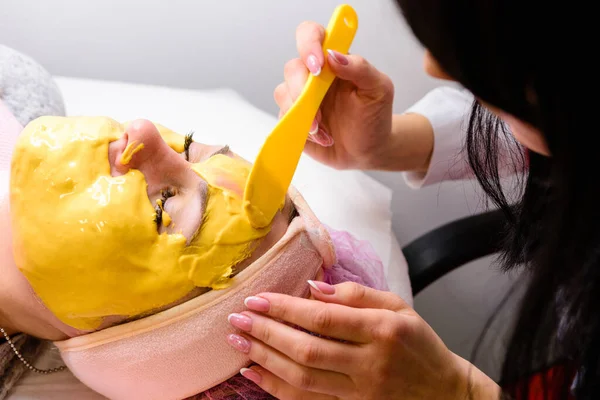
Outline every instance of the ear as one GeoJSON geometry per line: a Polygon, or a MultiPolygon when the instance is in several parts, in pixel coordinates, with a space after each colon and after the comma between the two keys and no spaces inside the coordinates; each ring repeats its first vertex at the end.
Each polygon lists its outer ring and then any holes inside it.
{"type": "Polygon", "coordinates": [[[426,50],[424,56],[423,64],[424,63],[423,67],[426,73],[432,77],[439,79],[446,80],[455,81],[452,77],[443,70],[437,61],[428,50],[426,50]]]}

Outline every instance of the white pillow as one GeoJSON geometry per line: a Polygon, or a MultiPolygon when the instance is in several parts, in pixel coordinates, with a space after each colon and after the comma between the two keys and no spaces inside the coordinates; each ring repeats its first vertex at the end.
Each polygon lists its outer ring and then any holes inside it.
{"type": "MultiPolygon", "coordinates": [[[[64,77],[57,77],[56,80],[63,94],[68,115],[101,115],[110,117],[121,122],[138,118],[144,118],[157,122],[183,134],[193,130],[195,140],[209,144],[229,144],[234,151],[250,161],[254,159],[265,138],[276,124],[276,118],[254,107],[235,92],[227,89],[203,91],[64,77]]],[[[362,172],[356,171],[337,171],[322,165],[303,154],[293,181],[317,216],[325,223],[335,229],[348,231],[360,239],[369,240],[383,261],[391,289],[412,304],[412,298],[405,260],[391,228],[391,190],[362,172]]]]}

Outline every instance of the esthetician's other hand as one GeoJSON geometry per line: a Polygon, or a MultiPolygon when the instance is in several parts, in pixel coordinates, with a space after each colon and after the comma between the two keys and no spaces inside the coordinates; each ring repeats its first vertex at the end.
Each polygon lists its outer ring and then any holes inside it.
{"type": "Polygon", "coordinates": [[[326,61],[324,56],[322,46],[325,30],[323,26],[312,22],[305,22],[298,27],[296,32],[297,46],[300,57],[289,61],[284,68],[284,82],[277,86],[274,93],[275,100],[280,109],[280,116],[287,112],[303,89],[310,72],[317,75],[327,61],[337,77],[323,101],[321,108],[311,129],[314,133],[306,144],[305,151],[312,157],[325,164],[338,169],[368,169],[372,168],[380,152],[384,149],[391,131],[394,88],[390,78],[376,69],[363,58],[357,55],[329,54],[326,61]]]}
{"type": "Polygon", "coordinates": [[[258,384],[261,388],[279,399],[307,399],[311,400],[330,399],[432,399],[499,398],[499,386],[468,362],[451,352],[427,323],[399,297],[391,293],[374,290],[354,283],[345,283],[333,286],[318,282],[313,282],[320,290],[310,287],[315,300],[298,298],[272,293],[265,293],[246,299],[246,304],[252,311],[230,315],[229,321],[243,332],[228,336],[229,343],[246,354],[257,364],[242,370],[242,375],[258,384]],[[282,323],[278,319],[323,336],[319,337],[301,331],[282,323]]]}

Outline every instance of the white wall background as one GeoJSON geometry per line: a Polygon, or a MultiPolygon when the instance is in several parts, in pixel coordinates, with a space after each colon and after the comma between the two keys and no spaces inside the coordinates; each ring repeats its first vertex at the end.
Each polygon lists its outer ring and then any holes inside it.
{"type": "MultiPolygon", "coordinates": [[[[271,92],[283,78],[283,64],[296,55],[294,33],[297,25],[304,20],[314,20],[326,25],[333,9],[341,2],[334,0],[97,0],[0,0],[0,42],[32,56],[55,75],[104,79],[199,89],[226,87],[233,88],[255,105],[276,116],[277,112],[271,92]]],[[[451,349],[466,358],[487,317],[509,285],[509,279],[492,270],[489,258],[472,263],[435,284],[415,299],[415,307],[442,337],[451,349]]],[[[364,56],[393,79],[396,88],[395,111],[401,112],[431,89],[443,83],[428,78],[421,69],[422,50],[413,38],[393,0],[348,0],[359,15],[359,29],[351,51],[364,56]]],[[[482,199],[473,182],[438,185],[418,191],[409,190],[397,173],[374,173],[376,178],[394,188],[394,230],[401,245],[443,223],[482,209],[482,199]]],[[[498,364],[487,354],[478,365],[491,374],[498,364]]]]}

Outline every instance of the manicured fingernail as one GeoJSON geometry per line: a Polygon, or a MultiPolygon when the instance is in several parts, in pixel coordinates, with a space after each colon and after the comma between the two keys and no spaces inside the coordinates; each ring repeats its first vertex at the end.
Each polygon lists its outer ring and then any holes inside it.
{"type": "Polygon", "coordinates": [[[314,76],[318,76],[319,75],[321,71],[321,67],[319,63],[318,58],[314,55],[309,55],[307,59],[307,66],[309,70],[314,76]]]}
{"type": "Polygon", "coordinates": [[[308,284],[314,289],[322,294],[331,295],[335,293],[335,287],[324,282],[308,280],[308,284]]]}
{"type": "Polygon", "coordinates": [[[243,368],[240,370],[240,374],[244,377],[248,379],[256,384],[260,384],[262,380],[262,376],[257,372],[251,369],[247,368],[243,368]]]}
{"type": "Polygon", "coordinates": [[[250,309],[255,311],[264,312],[268,312],[270,308],[270,304],[266,299],[254,296],[252,296],[245,299],[244,304],[250,309]]]}
{"type": "Polygon", "coordinates": [[[330,49],[327,50],[327,51],[334,61],[341,65],[345,65],[344,66],[349,64],[349,61],[347,57],[340,53],[330,49]]]}
{"type": "Polygon", "coordinates": [[[231,334],[227,336],[227,340],[230,345],[237,350],[244,353],[249,353],[251,344],[248,340],[241,336],[235,334],[231,334]]]}
{"type": "Polygon", "coordinates": [[[308,136],[308,140],[315,143],[319,144],[321,146],[325,147],[329,147],[333,145],[334,144],[334,140],[332,136],[328,134],[321,128],[319,128],[317,132],[308,136]]]}
{"type": "Polygon", "coordinates": [[[245,315],[234,313],[233,313],[228,316],[228,320],[231,325],[235,327],[244,331],[250,332],[252,328],[252,319],[249,317],[245,315]]]}
{"type": "Polygon", "coordinates": [[[317,133],[319,129],[319,125],[317,121],[315,120],[313,120],[309,133],[309,134],[313,135],[317,133]]]}

